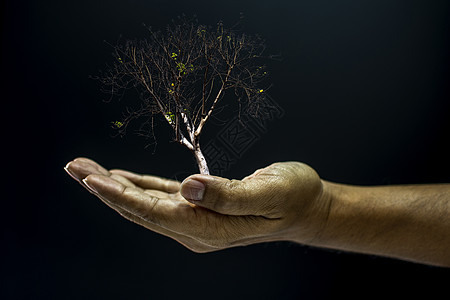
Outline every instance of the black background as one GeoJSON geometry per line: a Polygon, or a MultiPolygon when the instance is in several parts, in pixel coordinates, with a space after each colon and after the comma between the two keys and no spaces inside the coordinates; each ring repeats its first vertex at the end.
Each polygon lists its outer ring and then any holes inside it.
{"type": "Polygon", "coordinates": [[[131,134],[123,138],[113,138],[110,123],[122,113],[118,102],[105,104],[97,82],[87,78],[111,60],[110,49],[103,41],[115,42],[121,33],[126,38],[145,38],[142,22],[160,29],[180,14],[197,15],[200,23],[213,25],[219,20],[232,25],[243,11],[245,32],[262,34],[271,52],[283,54],[283,61],[269,62],[273,85],[270,94],[285,111],[283,118],[270,122],[267,133],[225,175],[230,178],[240,178],[275,161],[297,160],[310,164],[325,180],[363,185],[450,182],[449,54],[450,1],[331,1],[319,0],[297,1],[146,1],[142,0],[2,1],[1,46],[1,100],[3,148],[1,226],[1,277],[0,299],[68,299],[72,298],[127,299],[214,299],[237,298],[264,299],[325,299],[337,296],[354,298],[400,296],[404,299],[421,292],[446,298],[450,278],[448,270],[384,258],[316,249],[284,242],[256,245],[200,255],[191,252],[172,240],[158,235],[125,220],[75,183],[63,170],[64,164],[78,156],[90,157],[108,168],[120,168],[168,177],[180,172],[195,173],[196,169],[193,159],[187,151],[167,140],[163,126],[157,131],[158,147],[145,149],[146,140],[131,134]]]}

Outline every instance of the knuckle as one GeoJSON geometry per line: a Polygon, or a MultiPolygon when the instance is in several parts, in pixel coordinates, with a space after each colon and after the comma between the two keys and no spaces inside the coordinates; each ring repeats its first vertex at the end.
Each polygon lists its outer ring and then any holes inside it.
{"type": "Polygon", "coordinates": [[[239,201],[236,201],[241,197],[243,197],[244,191],[243,192],[241,181],[232,179],[233,180],[227,180],[218,188],[216,196],[215,194],[215,199],[210,199],[213,201],[212,206],[213,210],[220,211],[225,211],[233,208],[233,210],[238,203],[239,205],[239,201]]]}
{"type": "Polygon", "coordinates": [[[126,204],[126,209],[131,213],[137,217],[143,220],[159,226],[161,222],[157,216],[156,209],[159,203],[160,199],[149,195],[144,195],[139,192],[137,193],[135,188],[129,187],[125,187],[122,192],[123,199],[127,199],[126,204]]]}
{"type": "Polygon", "coordinates": [[[146,220],[156,225],[160,226],[161,224],[161,220],[155,216],[155,208],[158,204],[160,200],[159,198],[155,197],[151,197],[147,200],[149,200],[143,209],[141,209],[141,216],[146,220]]]}
{"type": "Polygon", "coordinates": [[[235,193],[240,190],[241,186],[241,182],[240,180],[232,179],[227,181],[227,187],[231,193],[235,193]]]}

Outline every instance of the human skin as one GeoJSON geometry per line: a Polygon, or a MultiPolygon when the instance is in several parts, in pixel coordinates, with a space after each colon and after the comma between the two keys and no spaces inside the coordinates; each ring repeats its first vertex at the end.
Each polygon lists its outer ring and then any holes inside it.
{"type": "Polygon", "coordinates": [[[196,174],[188,177],[182,182],[120,170],[108,170],[88,158],[77,158],[66,165],[65,170],[84,187],[125,218],[156,232],[172,238],[193,251],[201,253],[214,251],[231,247],[271,241],[289,241],[312,246],[392,257],[405,260],[446,267],[450,267],[450,184],[364,187],[339,184],[322,180],[312,168],[299,162],[289,162],[275,163],[259,170],[241,180],[231,180],[215,176],[196,174]]]}

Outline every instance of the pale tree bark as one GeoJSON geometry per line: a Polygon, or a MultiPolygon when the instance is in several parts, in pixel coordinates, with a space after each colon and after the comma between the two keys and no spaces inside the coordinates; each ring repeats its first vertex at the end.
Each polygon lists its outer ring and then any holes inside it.
{"type": "Polygon", "coordinates": [[[205,158],[199,146],[195,148],[195,149],[193,152],[195,157],[201,174],[205,174],[209,175],[209,169],[205,158]]]}

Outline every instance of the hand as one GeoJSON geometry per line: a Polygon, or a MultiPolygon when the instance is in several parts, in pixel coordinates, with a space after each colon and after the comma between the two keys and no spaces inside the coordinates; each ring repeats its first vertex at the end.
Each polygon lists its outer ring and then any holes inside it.
{"type": "Polygon", "coordinates": [[[296,162],[276,163],[259,170],[241,180],[231,180],[213,176],[196,174],[185,179],[183,183],[154,176],[142,175],[122,170],[107,170],[92,160],[85,158],[78,158],[66,165],[65,170],[83,186],[124,217],[153,231],[171,237],[195,252],[208,252],[235,246],[271,241],[287,240],[309,244],[319,235],[326,221],[329,207],[327,197],[323,197],[322,182],[314,170],[304,164],[296,162]]]}

